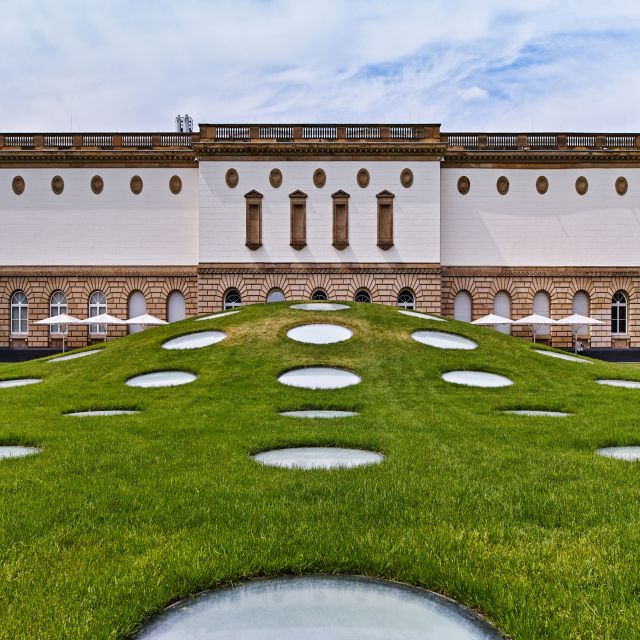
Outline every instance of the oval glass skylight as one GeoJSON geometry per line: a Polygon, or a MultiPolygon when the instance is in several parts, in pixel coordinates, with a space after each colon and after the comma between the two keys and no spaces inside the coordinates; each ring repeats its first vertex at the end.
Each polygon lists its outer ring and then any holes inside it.
{"type": "Polygon", "coordinates": [[[279,382],[288,386],[310,389],[338,389],[348,387],[360,383],[362,379],[354,373],[343,369],[327,367],[304,367],[285,372],[278,377],[279,382]]]}
{"type": "Polygon", "coordinates": [[[535,417],[567,417],[573,415],[569,413],[555,411],[537,410],[521,410],[506,410],[501,413],[516,415],[535,417]]]}
{"type": "Polygon", "coordinates": [[[547,356],[563,360],[573,362],[593,364],[593,362],[574,356],[567,354],[535,349],[534,350],[536,353],[547,356]]]}
{"type": "Polygon", "coordinates": [[[301,304],[296,304],[289,307],[292,309],[307,311],[337,311],[349,309],[350,307],[347,305],[336,303],[305,303],[301,304]]]}
{"type": "Polygon", "coordinates": [[[136,376],[126,381],[127,386],[146,388],[162,387],[177,386],[187,384],[196,380],[196,376],[192,373],[177,371],[162,371],[136,376]]]}
{"type": "Polygon", "coordinates": [[[640,460],[640,446],[618,446],[616,447],[609,447],[598,449],[597,453],[602,456],[621,460],[635,462],[640,460]]]}
{"type": "Polygon", "coordinates": [[[219,331],[206,331],[184,335],[170,340],[162,344],[162,348],[169,350],[184,350],[202,348],[218,343],[226,338],[226,333],[219,331]]]}
{"type": "Polygon", "coordinates": [[[320,345],[337,343],[345,341],[351,338],[353,334],[351,330],[341,326],[332,324],[310,324],[308,325],[300,326],[290,329],[287,333],[287,337],[295,341],[303,343],[320,345]]]}
{"type": "Polygon", "coordinates": [[[204,593],[169,607],[137,636],[138,640],[299,640],[498,640],[503,637],[494,626],[471,610],[449,599],[429,591],[386,581],[360,577],[311,575],[299,577],[287,577],[253,581],[204,593]]]}
{"type": "Polygon", "coordinates": [[[458,335],[443,332],[419,330],[412,333],[411,337],[418,342],[433,347],[443,349],[473,350],[478,346],[476,342],[458,335]]]}
{"type": "Polygon", "coordinates": [[[35,384],[42,382],[42,379],[34,378],[23,378],[25,379],[20,379],[0,380],[0,389],[11,388],[25,386],[35,384]]]}
{"type": "Polygon", "coordinates": [[[12,445],[6,446],[0,446],[0,459],[15,458],[24,457],[36,454],[40,452],[40,448],[12,445]]]}
{"type": "Polygon", "coordinates": [[[613,379],[600,379],[595,381],[602,385],[625,388],[636,389],[640,388],[640,381],[627,380],[613,379]]]}
{"type": "Polygon", "coordinates": [[[102,349],[94,349],[96,350],[91,350],[74,353],[62,356],[49,360],[50,363],[55,363],[64,361],[73,360],[89,356],[100,352],[102,349]]]}
{"type": "Polygon", "coordinates": [[[126,415],[132,415],[138,413],[138,411],[134,410],[112,409],[110,410],[91,410],[74,412],[66,413],[65,416],[80,417],[104,417],[126,415]]]}
{"type": "Polygon", "coordinates": [[[428,320],[441,322],[445,322],[447,321],[443,318],[423,313],[407,310],[398,310],[398,312],[404,315],[423,319],[428,320]]]}
{"type": "Polygon", "coordinates": [[[200,321],[211,320],[228,316],[236,314],[241,312],[238,309],[233,311],[228,311],[210,315],[204,317],[196,318],[195,321],[200,321]]]}
{"type": "Polygon", "coordinates": [[[455,384],[467,386],[493,388],[509,386],[513,384],[513,381],[501,375],[479,371],[451,371],[442,375],[443,380],[455,384]]]}
{"type": "Polygon", "coordinates": [[[288,417],[315,419],[332,419],[350,417],[360,415],[356,412],[335,410],[301,410],[295,411],[281,412],[280,415],[288,417]]]}
{"type": "Polygon", "coordinates": [[[294,469],[323,469],[350,468],[381,463],[385,457],[375,452],[363,450],[334,447],[301,447],[299,448],[285,448],[262,452],[252,456],[254,460],[267,466],[294,469]]]}

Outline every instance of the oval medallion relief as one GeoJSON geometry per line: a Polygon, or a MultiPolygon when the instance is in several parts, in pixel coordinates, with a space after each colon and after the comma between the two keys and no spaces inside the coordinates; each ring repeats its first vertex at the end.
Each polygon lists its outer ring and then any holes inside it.
{"type": "Polygon", "coordinates": [[[457,186],[458,190],[460,194],[465,195],[469,192],[470,188],[470,179],[466,176],[462,176],[458,179],[457,186]]]}
{"type": "Polygon", "coordinates": [[[136,195],[140,194],[143,188],[143,182],[141,177],[135,174],[130,181],[130,188],[132,192],[136,195]]]}
{"type": "Polygon", "coordinates": [[[536,188],[538,193],[544,195],[548,190],[549,185],[548,180],[545,176],[539,176],[536,181],[536,188]]]}
{"type": "Polygon", "coordinates": [[[91,180],[91,189],[93,193],[97,195],[102,193],[104,186],[104,182],[102,177],[96,174],[91,180]]]}
{"type": "Polygon", "coordinates": [[[275,168],[270,171],[269,178],[270,185],[274,188],[278,188],[281,186],[283,178],[282,173],[279,169],[275,168]]]}
{"type": "Polygon", "coordinates": [[[314,171],[313,178],[314,185],[318,188],[323,188],[326,183],[326,174],[324,170],[319,168],[314,171]]]}
{"type": "Polygon", "coordinates": [[[621,196],[626,194],[628,189],[628,182],[626,178],[622,176],[617,178],[615,184],[616,192],[621,196]]]}
{"type": "Polygon", "coordinates": [[[12,189],[16,195],[22,195],[25,189],[25,179],[21,176],[15,176],[12,181],[12,189]]]}
{"type": "Polygon", "coordinates": [[[497,181],[496,186],[499,194],[504,195],[508,194],[509,188],[509,182],[508,178],[504,176],[500,176],[497,181]]]}
{"type": "Polygon", "coordinates": [[[63,192],[64,188],[64,182],[61,176],[57,175],[52,179],[51,183],[51,187],[54,194],[59,195],[63,192]]]}
{"type": "Polygon", "coordinates": [[[226,183],[229,188],[234,188],[238,185],[239,181],[239,175],[236,169],[231,168],[226,172],[225,179],[226,183]]]}
{"type": "Polygon", "coordinates": [[[369,184],[370,180],[370,175],[367,169],[363,168],[358,171],[357,176],[357,181],[358,185],[362,188],[366,188],[369,184]]]}
{"type": "Polygon", "coordinates": [[[576,190],[579,195],[585,195],[588,190],[588,182],[587,177],[581,176],[576,179],[575,186],[576,190]]]}
{"type": "Polygon", "coordinates": [[[405,168],[401,173],[400,178],[401,185],[406,188],[412,187],[414,176],[413,178],[413,173],[409,168],[405,168]]]}
{"type": "Polygon", "coordinates": [[[182,188],[182,179],[177,175],[175,175],[170,178],[169,185],[170,190],[172,194],[176,195],[180,193],[182,188]]]}

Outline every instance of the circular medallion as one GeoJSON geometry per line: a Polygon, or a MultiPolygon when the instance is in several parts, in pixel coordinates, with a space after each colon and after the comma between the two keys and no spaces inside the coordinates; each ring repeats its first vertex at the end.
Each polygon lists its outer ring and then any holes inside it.
{"type": "Polygon", "coordinates": [[[470,188],[470,179],[466,176],[462,176],[458,179],[457,186],[458,190],[460,194],[465,195],[469,192],[470,188]]]}
{"type": "Polygon", "coordinates": [[[239,175],[236,169],[231,168],[226,172],[225,179],[226,183],[229,188],[234,188],[238,185],[239,181],[239,175]]]}
{"type": "Polygon", "coordinates": [[[143,188],[143,182],[141,177],[135,174],[131,179],[130,184],[131,192],[137,195],[140,194],[143,188]]]}
{"type": "Polygon", "coordinates": [[[506,195],[509,190],[509,180],[504,176],[500,176],[497,181],[496,185],[498,192],[502,195],[506,195]]]}
{"type": "Polygon", "coordinates": [[[616,191],[621,196],[626,194],[628,189],[628,180],[624,177],[621,176],[616,179],[615,185],[616,191]]]}
{"type": "Polygon", "coordinates": [[[55,176],[51,182],[51,186],[52,190],[56,195],[60,195],[64,189],[64,182],[61,176],[55,176]]]}
{"type": "Polygon", "coordinates": [[[270,185],[274,188],[278,188],[281,186],[283,178],[282,173],[279,169],[275,168],[270,171],[269,178],[270,185]]]}
{"type": "Polygon", "coordinates": [[[176,195],[180,193],[182,188],[182,179],[177,175],[175,175],[170,178],[169,183],[169,187],[172,194],[176,195]]]}
{"type": "Polygon", "coordinates": [[[95,175],[91,180],[91,188],[93,193],[97,195],[103,191],[104,183],[103,179],[100,175],[95,175]]]}
{"type": "Polygon", "coordinates": [[[536,181],[536,189],[539,194],[545,194],[548,190],[549,185],[548,180],[545,176],[539,176],[536,181]]]}
{"type": "Polygon", "coordinates": [[[21,176],[17,176],[13,178],[12,185],[13,192],[17,195],[22,195],[25,189],[25,179],[21,176]]]}
{"type": "Polygon", "coordinates": [[[400,177],[400,182],[403,187],[408,188],[412,186],[413,182],[413,173],[408,167],[402,170],[400,177]]]}
{"type": "Polygon", "coordinates": [[[579,195],[586,195],[588,188],[588,181],[586,177],[581,176],[576,179],[575,186],[576,190],[579,195]]]}
{"type": "Polygon", "coordinates": [[[322,169],[319,168],[314,171],[313,178],[314,185],[318,188],[324,187],[326,180],[326,172],[322,169]]]}
{"type": "Polygon", "coordinates": [[[357,181],[358,185],[362,188],[366,188],[369,184],[370,180],[370,176],[367,169],[362,168],[358,171],[357,176],[357,181]]]}

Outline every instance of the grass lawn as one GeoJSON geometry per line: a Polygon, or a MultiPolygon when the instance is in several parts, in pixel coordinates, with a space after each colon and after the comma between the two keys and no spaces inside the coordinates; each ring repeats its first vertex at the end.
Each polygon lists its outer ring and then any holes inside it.
{"type": "Polygon", "coordinates": [[[42,446],[42,454],[0,462],[0,638],[127,638],[148,618],[174,601],[206,589],[259,576],[311,573],[361,574],[397,580],[443,593],[484,614],[513,640],[640,638],[640,465],[602,458],[593,453],[600,446],[640,443],[640,390],[605,387],[593,382],[600,377],[640,379],[640,370],[610,363],[578,364],[537,355],[530,343],[462,323],[439,323],[401,315],[394,308],[352,303],[349,311],[326,313],[295,311],[283,303],[245,307],[239,314],[202,322],[187,320],[106,344],[100,354],[54,365],[44,360],[0,366],[0,379],[41,376],[43,383],[0,391],[0,443],[42,446]],[[323,444],[372,449],[387,456],[383,464],[350,470],[307,471],[267,468],[251,460],[250,454],[269,448],[323,444]],[[283,370],[306,364],[336,365],[358,372],[363,383],[343,390],[313,391],[286,387],[275,380],[283,370]],[[336,345],[316,346],[294,343],[284,335],[293,325],[333,320],[353,330],[353,339],[336,345]],[[516,383],[508,388],[482,389],[455,386],[440,380],[442,372],[472,368],[503,374],[516,383]],[[475,339],[480,346],[474,351],[445,351],[418,344],[409,335],[420,327],[449,331],[475,339]],[[199,378],[186,386],[158,389],[132,389],[123,383],[136,374],[165,369],[194,372],[199,378]],[[169,337],[207,328],[227,331],[224,342],[196,351],[168,351],[159,347],[169,337]],[[333,420],[283,418],[278,411],[310,408],[357,410],[360,416],[333,420]],[[64,412],[110,408],[140,409],[137,415],[90,418],[65,417],[64,412]],[[573,412],[568,418],[523,417],[499,413],[512,407],[573,412]]]}

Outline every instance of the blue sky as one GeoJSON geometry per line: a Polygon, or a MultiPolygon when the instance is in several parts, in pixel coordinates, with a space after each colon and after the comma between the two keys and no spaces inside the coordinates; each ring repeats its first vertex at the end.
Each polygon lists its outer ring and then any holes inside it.
{"type": "Polygon", "coordinates": [[[0,131],[107,131],[172,130],[175,114],[188,112],[199,122],[441,122],[446,131],[520,131],[541,130],[640,131],[640,2],[611,0],[604,2],[579,1],[433,0],[235,0],[231,2],[196,0],[0,0],[0,131]]]}

